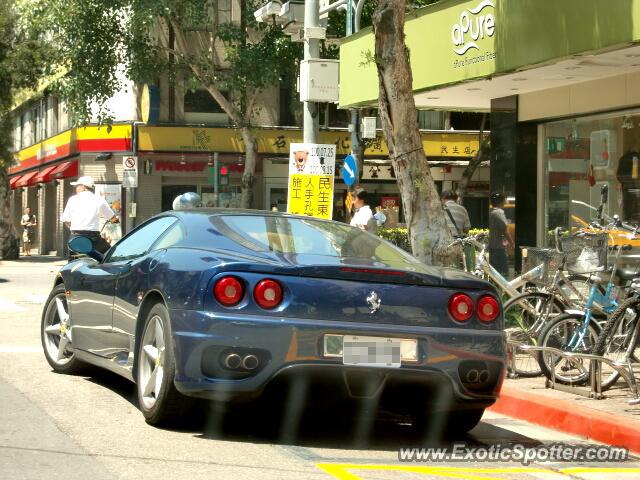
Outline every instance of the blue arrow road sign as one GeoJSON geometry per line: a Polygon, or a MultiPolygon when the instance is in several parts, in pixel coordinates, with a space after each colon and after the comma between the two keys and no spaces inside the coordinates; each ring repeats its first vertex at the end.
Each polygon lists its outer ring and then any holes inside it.
{"type": "Polygon", "coordinates": [[[341,170],[341,174],[345,185],[350,186],[354,184],[357,174],[357,170],[356,161],[353,155],[348,155],[344,160],[343,166],[341,170]]]}

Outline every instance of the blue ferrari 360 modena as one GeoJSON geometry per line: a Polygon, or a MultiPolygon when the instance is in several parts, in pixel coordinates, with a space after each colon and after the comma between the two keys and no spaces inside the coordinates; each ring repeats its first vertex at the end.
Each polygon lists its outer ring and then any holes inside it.
{"type": "Polygon", "coordinates": [[[87,363],[104,367],[135,382],[141,410],[149,424],[169,423],[182,413],[189,397],[202,397],[230,403],[257,398],[274,383],[320,386],[332,401],[353,402],[373,399],[380,409],[389,409],[419,419],[435,412],[448,420],[449,429],[466,432],[478,423],[485,408],[496,400],[505,370],[505,340],[501,307],[495,289],[488,283],[459,271],[425,266],[400,249],[362,230],[340,223],[278,213],[238,210],[195,209],[163,213],[145,222],[122,239],[103,256],[87,251],[93,257],[74,260],[60,270],[43,312],[41,335],[45,356],[55,372],[72,373],[87,363]]]}

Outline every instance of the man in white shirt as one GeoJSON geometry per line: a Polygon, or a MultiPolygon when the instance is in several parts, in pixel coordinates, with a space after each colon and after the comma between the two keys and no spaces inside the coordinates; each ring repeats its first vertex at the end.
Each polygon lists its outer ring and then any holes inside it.
{"type": "Polygon", "coordinates": [[[374,218],[373,213],[368,203],[368,194],[363,188],[355,191],[355,196],[353,204],[356,210],[356,211],[351,220],[350,225],[366,230],[372,233],[376,232],[377,223],[374,218]]]}
{"type": "Polygon", "coordinates": [[[82,176],[76,181],[70,184],[75,187],[76,194],[69,199],[63,213],[62,218],[63,223],[71,229],[71,238],[82,236],[88,237],[94,242],[94,246],[97,251],[104,253],[110,246],[100,235],[100,217],[113,223],[117,223],[118,219],[104,198],[98,196],[93,193],[94,183],[92,177],[88,176],[82,176]]]}

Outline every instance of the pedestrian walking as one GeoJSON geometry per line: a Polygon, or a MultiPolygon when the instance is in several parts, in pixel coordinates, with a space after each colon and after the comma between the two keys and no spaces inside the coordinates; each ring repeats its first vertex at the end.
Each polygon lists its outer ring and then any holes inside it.
{"type": "Polygon", "coordinates": [[[462,237],[467,235],[471,227],[469,215],[465,207],[457,203],[458,197],[457,193],[452,190],[447,190],[442,192],[441,199],[446,216],[447,223],[453,237],[462,237]]]}
{"type": "Polygon", "coordinates": [[[37,225],[37,220],[35,215],[31,211],[31,207],[26,207],[25,212],[21,219],[21,225],[23,228],[22,241],[23,239],[23,249],[25,256],[31,256],[31,244],[34,242],[35,228],[37,225]]]}
{"type": "Polygon", "coordinates": [[[103,197],[93,194],[94,182],[91,176],[82,176],[76,181],[70,184],[75,187],[76,194],[69,199],[63,213],[62,218],[63,223],[71,229],[71,238],[82,236],[88,237],[93,241],[95,250],[101,253],[106,252],[111,246],[100,236],[100,217],[113,223],[117,223],[118,219],[103,197]]]}
{"type": "MultiPolygon", "coordinates": [[[[458,203],[458,194],[453,190],[444,190],[441,195],[441,199],[445,213],[446,221],[452,236],[456,238],[466,237],[471,227],[469,215],[465,207],[458,203]]],[[[459,265],[469,272],[473,270],[475,263],[475,248],[471,245],[463,245],[463,252],[464,265],[459,265]]]]}
{"type": "Polygon", "coordinates": [[[505,197],[501,194],[496,192],[490,195],[490,201],[492,208],[489,215],[489,228],[490,232],[489,247],[490,263],[500,274],[507,278],[509,274],[507,251],[507,247],[514,248],[514,242],[508,229],[508,222],[503,208],[505,203],[505,197]]]}
{"type": "Polygon", "coordinates": [[[353,204],[356,210],[351,220],[350,225],[366,230],[372,233],[375,233],[377,229],[377,224],[372,211],[368,203],[368,193],[363,189],[357,189],[355,193],[355,198],[353,204]]]}

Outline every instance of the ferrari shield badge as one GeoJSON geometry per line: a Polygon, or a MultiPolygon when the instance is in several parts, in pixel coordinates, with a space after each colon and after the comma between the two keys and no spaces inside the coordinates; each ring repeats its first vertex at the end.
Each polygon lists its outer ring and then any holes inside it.
{"type": "Polygon", "coordinates": [[[381,301],[378,295],[375,291],[371,291],[369,295],[367,296],[366,300],[368,304],[370,309],[370,313],[373,314],[375,313],[379,310],[381,305],[381,301]]]}

